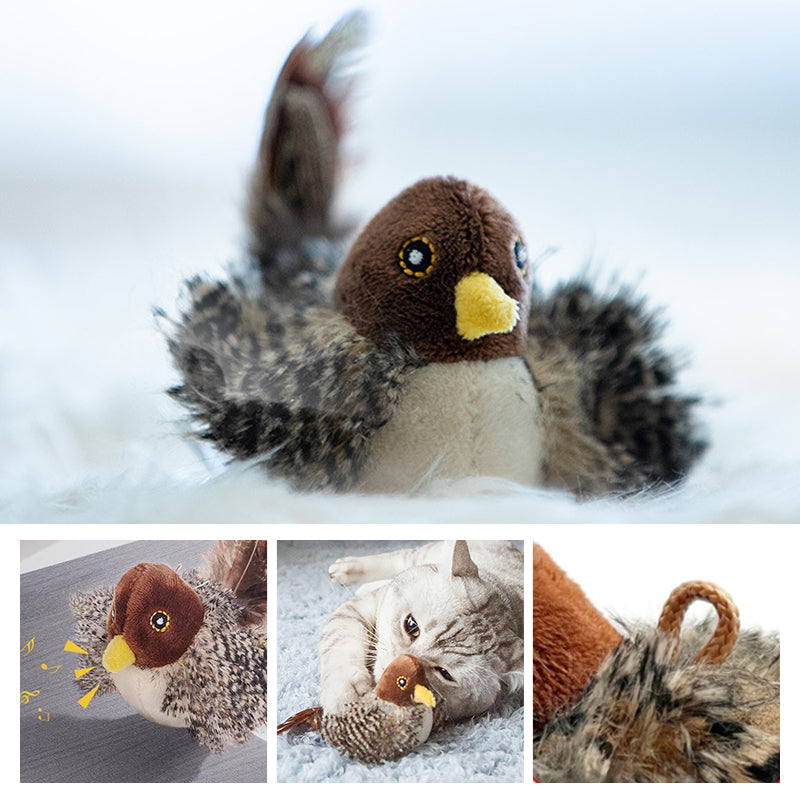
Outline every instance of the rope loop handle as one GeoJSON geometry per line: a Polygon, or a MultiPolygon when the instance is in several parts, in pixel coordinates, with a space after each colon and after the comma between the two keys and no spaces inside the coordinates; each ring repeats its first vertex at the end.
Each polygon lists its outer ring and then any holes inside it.
{"type": "Polygon", "coordinates": [[[718,617],[717,625],[710,639],[698,653],[695,659],[695,664],[703,661],[713,664],[720,664],[724,662],[732,650],[737,640],[740,625],[738,609],[729,594],[713,583],[701,581],[690,581],[682,584],[673,591],[665,604],[658,622],[658,628],[678,639],[685,614],[689,606],[696,600],[703,600],[713,605],[718,617]]]}

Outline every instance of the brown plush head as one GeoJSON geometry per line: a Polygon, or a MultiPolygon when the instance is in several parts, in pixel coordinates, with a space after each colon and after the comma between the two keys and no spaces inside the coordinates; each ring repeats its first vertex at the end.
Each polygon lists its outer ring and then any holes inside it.
{"type": "Polygon", "coordinates": [[[413,346],[420,355],[432,362],[490,359],[521,354],[525,352],[530,296],[530,268],[519,228],[507,211],[484,190],[455,178],[433,178],[420,181],[393,199],[369,222],[352,247],[344,263],[335,289],[338,307],[358,332],[378,343],[392,332],[413,346]]]}
{"type": "Polygon", "coordinates": [[[533,595],[532,600],[533,628],[533,677],[532,712],[535,723],[543,724],[559,709],[575,701],[584,690],[604,659],[621,642],[621,636],[591,604],[578,585],[567,576],[537,544],[533,546],[533,595]]]}
{"type": "Polygon", "coordinates": [[[102,659],[107,671],[116,672],[132,663],[141,668],[161,667],[174,662],[188,649],[204,620],[204,606],[196,592],[178,576],[174,570],[163,564],[141,563],[126,572],[116,586],[107,624],[109,644],[102,659]]]}
{"type": "Polygon", "coordinates": [[[431,707],[435,706],[435,700],[430,689],[422,663],[412,655],[401,655],[393,660],[386,668],[377,683],[376,692],[377,697],[400,706],[407,706],[417,702],[431,707]]]}

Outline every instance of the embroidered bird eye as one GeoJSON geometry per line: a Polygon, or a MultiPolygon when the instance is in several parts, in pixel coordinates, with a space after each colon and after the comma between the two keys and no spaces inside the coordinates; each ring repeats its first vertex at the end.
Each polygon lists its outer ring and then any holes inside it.
{"type": "Polygon", "coordinates": [[[525,245],[519,236],[515,236],[513,242],[513,252],[515,263],[518,269],[524,274],[528,271],[528,253],[525,245]]]}
{"type": "Polygon", "coordinates": [[[444,679],[451,682],[455,682],[455,680],[447,670],[441,667],[437,667],[435,668],[444,679]]]}
{"type": "Polygon", "coordinates": [[[420,634],[419,626],[413,616],[410,614],[404,619],[403,625],[405,632],[413,639],[417,638],[420,634]]]}
{"type": "Polygon", "coordinates": [[[170,617],[166,612],[159,610],[151,616],[150,623],[151,627],[158,632],[162,632],[170,625],[170,617]]]}
{"type": "Polygon", "coordinates": [[[426,277],[433,270],[436,260],[436,252],[431,242],[425,236],[417,236],[410,239],[403,244],[398,254],[399,264],[403,272],[410,276],[419,278],[426,277]]]}
{"type": "Polygon", "coordinates": [[[406,676],[399,676],[396,680],[396,684],[400,689],[405,690],[408,684],[408,680],[406,676]]]}

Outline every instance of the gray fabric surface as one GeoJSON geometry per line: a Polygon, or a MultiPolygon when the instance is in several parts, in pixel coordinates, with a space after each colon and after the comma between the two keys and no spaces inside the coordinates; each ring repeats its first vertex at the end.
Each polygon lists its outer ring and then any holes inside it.
{"type": "MultiPolygon", "coordinates": [[[[277,781],[282,782],[518,782],[523,781],[524,712],[517,699],[503,698],[493,709],[477,718],[443,727],[415,751],[398,761],[376,766],[349,759],[327,744],[314,732],[292,732],[277,737],[277,781]]],[[[335,585],[328,579],[328,567],[336,558],[384,552],[420,544],[413,541],[278,541],[277,546],[277,723],[299,711],[318,704],[319,674],[317,654],[321,627],[338,606],[353,595],[355,588],[335,585]]]]}
{"type": "Polygon", "coordinates": [[[267,747],[264,741],[255,737],[244,745],[230,746],[223,755],[216,755],[195,744],[186,730],[164,727],[148,721],[134,712],[118,694],[95,696],[84,710],[77,702],[83,693],[74,682],[73,672],[78,666],[78,655],[63,651],[66,641],[73,636],[73,618],[69,608],[69,596],[73,593],[115,583],[127,569],[142,561],[155,561],[186,569],[200,565],[202,553],[211,545],[209,541],[141,541],[25,574],[20,579],[20,648],[34,638],[34,648],[28,655],[20,654],[20,691],[40,692],[20,707],[20,782],[265,782],[267,778],[267,747]]]}

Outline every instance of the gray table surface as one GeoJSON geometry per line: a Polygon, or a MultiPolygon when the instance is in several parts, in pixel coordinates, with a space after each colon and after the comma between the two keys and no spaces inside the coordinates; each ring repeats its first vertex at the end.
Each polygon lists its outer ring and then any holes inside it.
{"type": "Polygon", "coordinates": [[[232,745],[219,756],[195,744],[186,730],[160,726],[141,717],[117,694],[94,697],[85,710],[77,702],[83,693],[74,681],[73,670],[79,666],[77,655],[63,651],[66,641],[72,638],[74,621],[69,608],[69,597],[73,592],[88,591],[102,585],[113,585],[129,567],[143,561],[155,561],[186,569],[200,565],[202,553],[212,544],[208,541],[140,541],[23,574],[20,579],[20,692],[40,692],[20,705],[20,782],[265,782],[267,778],[267,743],[257,737],[242,745],[232,745]],[[34,647],[27,655],[23,647],[33,638],[34,647]]]}

